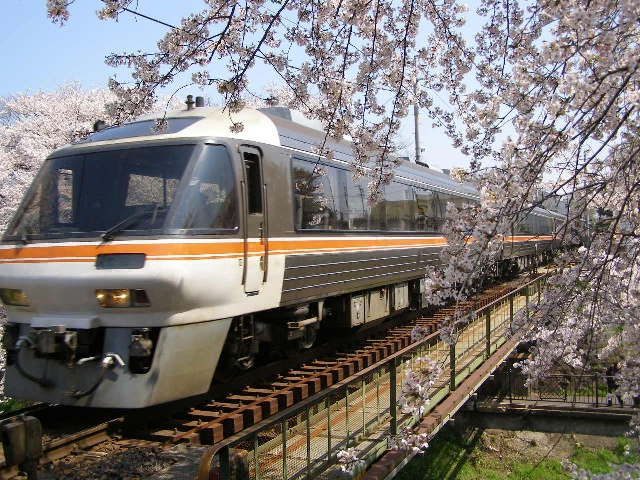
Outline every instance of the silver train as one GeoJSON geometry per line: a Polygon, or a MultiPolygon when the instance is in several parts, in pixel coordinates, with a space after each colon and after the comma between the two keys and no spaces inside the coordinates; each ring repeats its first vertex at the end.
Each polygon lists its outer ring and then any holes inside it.
{"type": "MultiPolygon", "coordinates": [[[[335,158],[328,160],[313,153],[326,135],[297,114],[286,109],[244,110],[231,118],[245,127],[233,134],[228,111],[191,105],[185,110],[168,113],[166,129],[156,128],[157,116],[144,116],[129,124],[96,132],[84,141],[58,149],[44,163],[0,243],[0,297],[10,318],[4,329],[3,347],[7,352],[5,394],[11,397],[75,406],[141,408],[207,392],[214,376],[222,380],[238,369],[251,369],[257,354],[267,345],[289,356],[313,344],[319,329],[365,326],[407,309],[420,307],[426,301],[423,277],[426,265],[438,265],[439,252],[445,242],[441,232],[446,202],[472,203],[478,196],[471,186],[462,186],[441,172],[408,162],[401,164],[392,183],[385,188],[385,201],[368,206],[366,183],[352,181],[349,169],[351,153],[348,141],[332,144],[335,158]]],[[[527,263],[554,243],[552,233],[562,215],[538,209],[528,216],[505,248],[505,257],[527,263]]]]}

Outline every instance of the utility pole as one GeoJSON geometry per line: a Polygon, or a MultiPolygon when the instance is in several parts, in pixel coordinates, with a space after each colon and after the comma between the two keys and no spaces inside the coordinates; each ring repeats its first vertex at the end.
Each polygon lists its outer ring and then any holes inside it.
{"type": "Polygon", "coordinates": [[[416,97],[414,104],[414,131],[415,153],[416,163],[419,163],[421,161],[420,154],[419,127],[419,109],[416,97]]]}
{"type": "Polygon", "coordinates": [[[413,106],[414,114],[414,132],[415,154],[415,160],[418,164],[421,160],[421,155],[419,135],[419,116],[418,93],[417,63],[417,58],[414,58],[415,79],[414,86],[414,108],[413,106]]]}

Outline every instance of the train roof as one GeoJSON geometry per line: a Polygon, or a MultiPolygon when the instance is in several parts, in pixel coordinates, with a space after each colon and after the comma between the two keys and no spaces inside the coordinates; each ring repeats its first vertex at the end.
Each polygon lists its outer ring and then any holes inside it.
{"type": "Polygon", "coordinates": [[[197,108],[148,114],[138,117],[132,121],[119,126],[110,127],[94,133],[78,144],[85,145],[106,142],[113,144],[150,140],[178,138],[202,138],[223,137],[258,142],[270,145],[280,145],[277,128],[268,116],[256,110],[247,108],[232,114],[227,110],[220,107],[199,107],[197,108]],[[156,121],[166,119],[166,128],[158,129],[156,121]],[[239,131],[231,127],[240,123],[245,127],[239,131]]]}
{"type": "MultiPolygon", "coordinates": [[[[318,155],[317,150],[320,145],[325,145],[333,150],[333,159],[348,164],[353,161],[350,141],[346,138],[340,141],[327,137],[320,122],[304,117],[300,112],[282,107],[275,107],[258,109],[246,108],[234,114],[222,107],[198,107],[188,109],[142,115],[131,122],[115,127],[110,127],[91,134],[88,138],[74,144],[63,146],[55,152],[53,156],[68,154],[70,149],[73,150],[128,143],[176,139],[203,138],[227,138],[289,148],[308,155],[318,155]],[[163,118],[167,120],[166,128],[160,130],[156,128],[157,121],[163,118]],[[233,125],[239,123],[243,124],[243,129],[233,129],[233,125]]],[[[395,171],[395,180],[422,183],[428,188],[441,192],[459,195],[471,199],[479,199],[478,190],[471,184],[461,184],[442,171],[402,159],[395,171]]],[[[555,216],[560,214],[539,207],[534,209],[536,215],[555,216]]]]}
{"type": "MultiPolygon", "coordinates": [[[[287,108],[277,107],[258,109],[246,108],[236,113],[231,113],[222,107],[196,107],[196,108],[149,114],[138,117],[133,121],[119,126],[106,128],[73,145],[62,147],[55,155],[71,153],[66,149],[94,148],[104,145],[116,145],[134,142],[195,138],[228,138],[244,141],[288,148],[309,155],[317,155],[319,145],[325,145],[333,150],[333,158],[348,165],[353,159],[350,140],[345,138],[340,141],[327,137],[320,122],[305,117],[299,112],[287,108]],[[166,128],[160,130],[156,129],[157,121],[163,118],[167,120],[166,128]],[[231,128],[239,122],[244,126],[241,130],[231,128]]],[[[407,161],[402,160],[395,172],[396,178],[420,182],[438,191],[454,193],[470,198],[478,198],[478,193],[471,184],[462,185],[441,171],[407,161]]]]}

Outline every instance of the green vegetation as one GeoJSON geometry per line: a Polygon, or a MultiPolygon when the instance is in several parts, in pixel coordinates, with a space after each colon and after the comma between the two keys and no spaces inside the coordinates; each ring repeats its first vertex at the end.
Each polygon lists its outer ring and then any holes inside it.
{"type": "Polygon", "coordinates": [[[19,400],[6,397],[0,403],[0,415],[5,415],[12,412],[25,408],[33,404],[32,403],[24,400],[19,400]]]}
{"type": "Polygon", "coordinates": [[[636,463],[640,460],[632,447],[633,441],[626,439],[603,439],[602,444],[595,440],[593,446],[585,446],[574,435],[544,434],[529,432],[518,432],[484,431],[476,429],[469,429],[462,431],[454,429],[444,429],[434,439],[425,453],[417,456],[395,477],[399,480],[473,480],[477,479],[496,480],[565,480],[570,477],[562,462],[563,458],[590,472],[600,474],[612,471],[611,465],[623,463],[636,463]]]}

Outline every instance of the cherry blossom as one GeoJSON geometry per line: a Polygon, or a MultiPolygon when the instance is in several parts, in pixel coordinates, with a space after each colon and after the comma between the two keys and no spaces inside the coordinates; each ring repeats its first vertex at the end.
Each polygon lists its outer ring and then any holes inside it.
{"type": "Polygon", "coordinates": [[[428,442],[429,438],[428,434],[423,433],[419,434],[414,432],[411,428],[405,427],[398,435],[390,437],[388,441],[389,448],[404,451],[410,451],[418,453],[421,453],[428,448],[428,442]]]}
{"type": "Polygon", "coordinates": [[[402,385],[401,391],[398,397],[398,403],[403,412],[419,417],[425,412],[429,402],[430,390],[436,382],[443,370],[435,361],[428,357],[419,357],[410,363],[406,368],[405,374],[402,385]]]}
{"type": "Polygon", "coordinates": [[[356,449],[351,447],[345,450],[341,450],[337,453],[337,457],[338,461],[341,465],[341,470],[346,473],[350,475],[350,476],[354,474],[365,465],[365,461],[358,457],[358,453],[356,449]]]}

